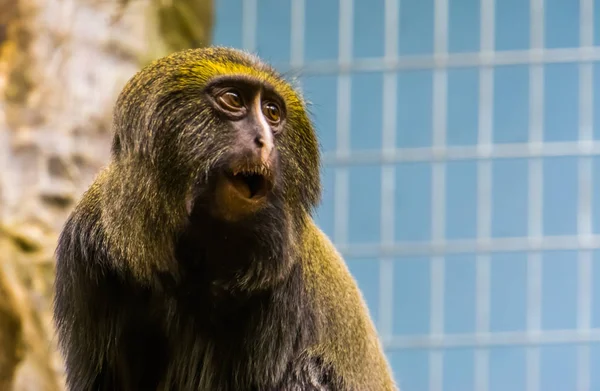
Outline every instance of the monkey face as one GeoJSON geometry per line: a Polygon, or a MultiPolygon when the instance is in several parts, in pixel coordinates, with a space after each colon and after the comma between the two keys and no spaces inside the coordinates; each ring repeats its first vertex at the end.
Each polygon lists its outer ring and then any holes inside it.
{"type": "Polygon", "coordinates": [[[276,184],[276,175],[279,167],[277,145],[279,136],[284,129],[286,118],[286,110],[284,101],[268,83],[262,82],[243,76],[225,76],[214,79],[205,89],[206,98],[212,112],[217,119],[220,136],[227,139],[219,141],[228,145],[217,174],[214,192],[214,207],[210,210],[219,217],[229,221],[236,221],[253,214],[265,206],[276,184]]]}
{"type": "Polygon", "coordinates": [[[233,49],[216,47],[178,52],[147,66],[132,78],[122,92],[115,107],[114,122],[113,158],[120,171],[129,173],[130,180],[115,184],[116,188],[123,188],[123,194],[139,194],[148,199],[169,200],[168,211],[178,210],[178,218],[170,217],[174,221],[184,220],[185,216],[203,218],[207,213],[226,221],[235,222],[254,217],[291,215],[297,220],[311,211],[320,199],[320,157],[317,138],[301,94],[276,71],[253,55],[233,49]]]}

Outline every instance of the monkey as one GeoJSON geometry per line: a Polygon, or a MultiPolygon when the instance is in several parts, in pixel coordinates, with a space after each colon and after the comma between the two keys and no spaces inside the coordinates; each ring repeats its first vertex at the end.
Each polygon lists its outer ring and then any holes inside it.
{"type": "Polygon", "coordinates": [[[64,224],[57,243],[53,314],[59,346],[65,363],[67,387],[72,391],[180,390],[185,391],[388,391],[399,390],[362,293],[339,251],[312,218],[321,198],[321,153],[317,134],[309,116],[308,103],[294,84],[256,54],[228,47],[213,46],[174,52],[147,65],[130,78],[117,97],[113,112],[111,157],[78,202],[64,224]]]}

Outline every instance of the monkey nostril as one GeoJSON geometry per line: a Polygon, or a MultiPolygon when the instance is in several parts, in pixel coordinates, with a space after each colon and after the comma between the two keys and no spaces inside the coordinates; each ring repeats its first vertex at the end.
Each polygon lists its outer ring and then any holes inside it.
{"type": "Polygon", "coordinates": [[[256,136],[254,140],[255,144],[260,148],[262,148],[264,146],[264,142],[262,136],[256,136]]]}

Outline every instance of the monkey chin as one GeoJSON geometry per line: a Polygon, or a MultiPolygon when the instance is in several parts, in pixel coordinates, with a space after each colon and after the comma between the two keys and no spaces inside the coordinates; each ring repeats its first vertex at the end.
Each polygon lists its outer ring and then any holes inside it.
{"type": "Polygon", "coordinates": [[[269,195],[273,188],[274,182],[270,171],[265,166],[256,166],[254,167],[236,167],[221,173],[218,177],[215,190],[215,205],[213,212],[217,217],[230,222],[237,222],[242,220],[251,216],[263,208],[267,203],[269,195]]]}

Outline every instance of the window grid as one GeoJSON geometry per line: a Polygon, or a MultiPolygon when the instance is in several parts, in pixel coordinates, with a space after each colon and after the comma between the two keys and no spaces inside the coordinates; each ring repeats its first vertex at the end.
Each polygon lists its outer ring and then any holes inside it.
{"type": "MultiPolygon", "coordinates": [[[[393,332],[393,308],[394,260],[390,257],[380,258],[379,269],[379,317],[378,321],[379,331],[382,335],[383,343],[387,343],[393,332]]],[[[394,157],[396,140],[397,75],[393,72],[388,72],[383,75],[384,79],[383,88],[383,118],[382,153],[394,157]]],[[[389,245],[394,243],[395,223],[394,219],[395,213],[395,179],[396,171],[393,165],[382,165],[381,180],[381,237],[382,245],[389,245]]],[[[397,58],[397,53],[399,29],[399,0],[385,0],[385,55],[387,59],[397,58]]]]}
{"type": "MultiPolygon", "coordinates": [[[[445,257],[442,253],[433,257],[430,271],[431,296],[430,333],[439,339],[443,339],[445,311],[444,305],[445,279],[445,257]]],[[[431,235],[434,242],[445,242],[446,161],[435,161],[432,166],[432,216],[431,235]]],[[[447,102],[447,68],[436,68],[433,74],[433,110],[432,114],[433,124],[433,148],[446,146],[447,102]]],[[[434,0],[434,56],[447,56],[448,50],[448,0],[434,0]]],[[[429,358],[430,362],[429,387],[430,391],[442,391],[444,382],[444,361],[443,352],[439,349],[431,349],[429,358]]]]}
{"type": "Polygon", "coordinates": [[[446,334],[441,339],[439,335],[405,336],[396,336],[392,337],[386,347],[387,350],[418,349],[445,349],[468,348],[488,348],[498,346],[520,346],[537,347],[541,345],[587,344],[600,342],[600,329],[591,329],[584,332],[580,332],[576,330],[551,330],[533,334],[527,331],[511,332],[495,332],[476,334],[446,334]]]}
{"type": "MultiPolygon", "coordinates": [[[[579,48],[559,49],[544,49],[544,0],[530,0],[530,16],[531,50],[494,52],[495,0],[481,0],[480,29],[480,53],[448,54],[448,0],[435,0],[434,52],[432,56],[398,56],[399,18],[400,0],[385,0],[385,54],[383,58],[353,59],[353,0],[340,0],[338,61],[315,61],[306,63],[304,58],[305,0],[291,0],[291,48],[290,64],[279,64],[278,69],[309,75],[337,75],[336,149],[324,153],[324,164],[335,168],[334,242],[344,257],[379,259],[379,327],[386,350],[429,348],[429,391],[443,390],[443,349],[467,347],[475,348],[474,386],[477,391],[487,391],[489,387],[489,347],[526,345],[527,391],[540,391],[540,345],[578,344],[577,390],[590,390],[590,348],[584,344],[600,341],[600,330],[591,326],[592,274],[592,250],[600,249],[600,235],[593,235],[591,214],[593,166],[591,156],[600,154],[600,142],[593,140],[593,61],[600,61],[600,48],[593,48],[593,0],[580,0],[581,35],[579,48]],[[428,162],[432,164],[432,237],[430,242],[399,242],[394,239],[395,164],[402,162],[428,162]],[[431,256],[431,285],[430,334],[418,336],[393,336],[393,279],[395,258],[419,255],[431,256]],[[527,329],[519,332],[490,332],[490,253],[527,252],[527,329]],[[551,250],[578,250],[578,317],[576,330],[541,331],[542,253],[551,250]],[[524,158],[528,159],[528,237],[491,238],[492,159],[524,158]],[[429,148],[396,148],[397,70],[433,69],[433,145],[429,148]],[[492,140],[492,120],[494,84],[494,67],[503,65],[528,65],[530,86],[529,107],[529,143],[494,144],[492,140]],[[579,140],[570,142],[544,142],[544,64],[579,62],[580,82],[579,90],[580,110],[579,140]],[[578,158],[578,178],[579,194],[577,235],[543,236],[543,157],[574,156],[578,158]],[[349,204],[349,166],[364,164],[381,164],[381,240],[379,244],[352,244],[348,242],[349,204]],[[450,147],[446,145],[447,69],[457,67],[476,67],[479,71],[479,117],[477,146],[450,147]],[[444,334],[445,256],[456,253],[476,254],[476,328],[473,334],[444,334]],[[350,142],[351,73],[381,72],[383,76],[383,129],[381,150],[351,151],[350,142]],[[446,163],[454,160],[475,160],[477,165],[477,239],[447,241],[445,237],[446,163]]],[[[257,0],[243,1],[243,47],[253,52],[256,46],[257,0]]]]}
{"type": "MultiPolygon", "coordinates": [[[[592,194],[593,170],[591,157],[579,157],[578,177],[579,182],[578,217],[578,234],[584,241],[592,235],[592,194]]],[[[579,269],[578,282],[579,287],[578,296],[577,323],[578,331],[582,334],[586,333],[591,327],[592,273],[592,252],[588,250],[581,250],[578,256],[578,265],[579,269]]],[[[579,120],[579,140],[593,140],[593,68],[591,63],[581,63],[579,67],[579,103],[580,107],[579,120]]],[[[580,47],[593,46],[594,19],[594,0],[580,0],[580,47]]],[[[578,349],[577,364],[578,369],[577,376],[577,391],[587,391],[591,389],[590,350],[589,345],[580,345],[578,349]]]]}
{"type": "Polygon", "coordinates": [[[481,254],[515,252],[539,253],[548,251],[573,250],[593,250],[600,249],[600,235],[593,235],[583,241],[577,234],[576,235],[546,236],[541,238],[525,237],[497,238],[479,241],[475,239],[457,240],[442,242],[397,242],[392,245],[364,244],[336,244],[341,253],[346,257],[352,258],[430,256],[457,254],[481,254]]]}
{"type": "MultiPolygon", "coordinates": [[[[337,111],[336,122],[337,126],[336,133],[337,137],[336,150],[336,156],[347,156],[350,146],[350,117],[351,95],[351,79],[349,74],[340,74],[337,78],[337,111]]],[[[335,177],[334,192],[335,196],[334,225],[334,240],[339,243],[348,243],[349,181],[349,168],[342,166],[338,166],[335,171],[335,177]]],[[[349,61],[352,57],[353,4],[352,0],[340,1],[339,14],[339,51],[338,55],[340,63],[349,61]]]]}
{"type": "Polygon", "coordinates": [[[564,63],[588,63],[600,61],[600,48],[589,46],[584,47],[551,49],[541,47],[536,50],[515,50],[469,53],[448,53],[444,55],[403,55],[390,61],[383,58],[353,58],[346,61],[316,60],[306,63],[300,68],[293,67],[288,63],[276,63],[275,66],[283,72],[300,72],[306,76],[368,72],[395,72],[405,70],[412,70],[458,68],[496,67],[501,66],[564,63]]]}
{"type": "MultiPolygon", "coordinates": [[[[491,218],[492,202],[491,187],[492,169],[490,160],[477,160],[477,241],[488,241],[491,236],[491,218]]],[[[486,151],[490,150],[492,140],[493,84],[493,69],[489,67],[480,67],[479,72],[479,106],[478,127],[479,131],[477,143],[480,150],[486,151]]],[[[476,334],[481,335],[489,332],[490,316],[490,310],[491,258],[490,254],[476,254],[476,334]]],[[[480,53],[486,53],[493,52],[494,48],[495,29],[494,0],[482,0],[480,14],[480,53]]],[[[484,347],[475,350],[475,371],[474,389],[478,391],[487,391],[489,387],[489,350],[484,347]]]]}
{"type": "Polygon", "coordinates": [[[242,41],[243,48],[248,51],[254,51],[256,47],[257,35],[257,21],[258,5],[257,0],[246,0],[242,3],[243,7],[242,18],[243,16],[242,25],[242,30],[243,34],[242,41]]]}
{"type": "Polygon", "coordinates": [[[305,9],[305,0],[291,0],[292,9],[291,10],[292,15],[291,22],[291,40],[290,45],[291,49],[290,58],[290,64],[296,68],[302,68],[304,63],[304,39],[305,9]]]}
{"type": "MultiPolygon", "coordinates": [[[[536,251],[528,254],[527,284],[528,294],[527,317],[527,331],[532,336],[540,333],[541,323],[542,269],[541,253],[536,251]]],[[[528,234],[531,240],[539,240],[543,235],[542,227],[543,199],[543,170],[542,159],[538,157],[529,160],[529,184],[528,191],[529,197],[528,234]]],[[[531,64],[529,71],[530,85],[529,108],[530,112],[529,141],[532,145],[540,145],[543,141],[543,115],[544,69],[542,64],[531,64]]],[[[542,49],[544,45],[544,21],[543,0],[530,0],[530,17],[531,51],[536,52],[542,49]]],[[[528,391],[540,391],[540,350],[538,345],[528,346],[526,357],[527,372],[526,381],[528,391]]]]}
{"type": "Polygon", "coordinates": [[[329,166],[340,166],[375,164],[391,164],[407,162],[431,162],[442,161],[475,160],[520,159],[575,156],[592,156],[600,154],[600,141],[583,140],[579,141],[547,142],[534,144],[526,143],[514,143],[487,145],[449,147],[445,146],[438,147],[396,148],[385,153],[375,150],[350,151],[343,157],[330,152],[324,152],[323,157],[324,163],[329,166]]]}

